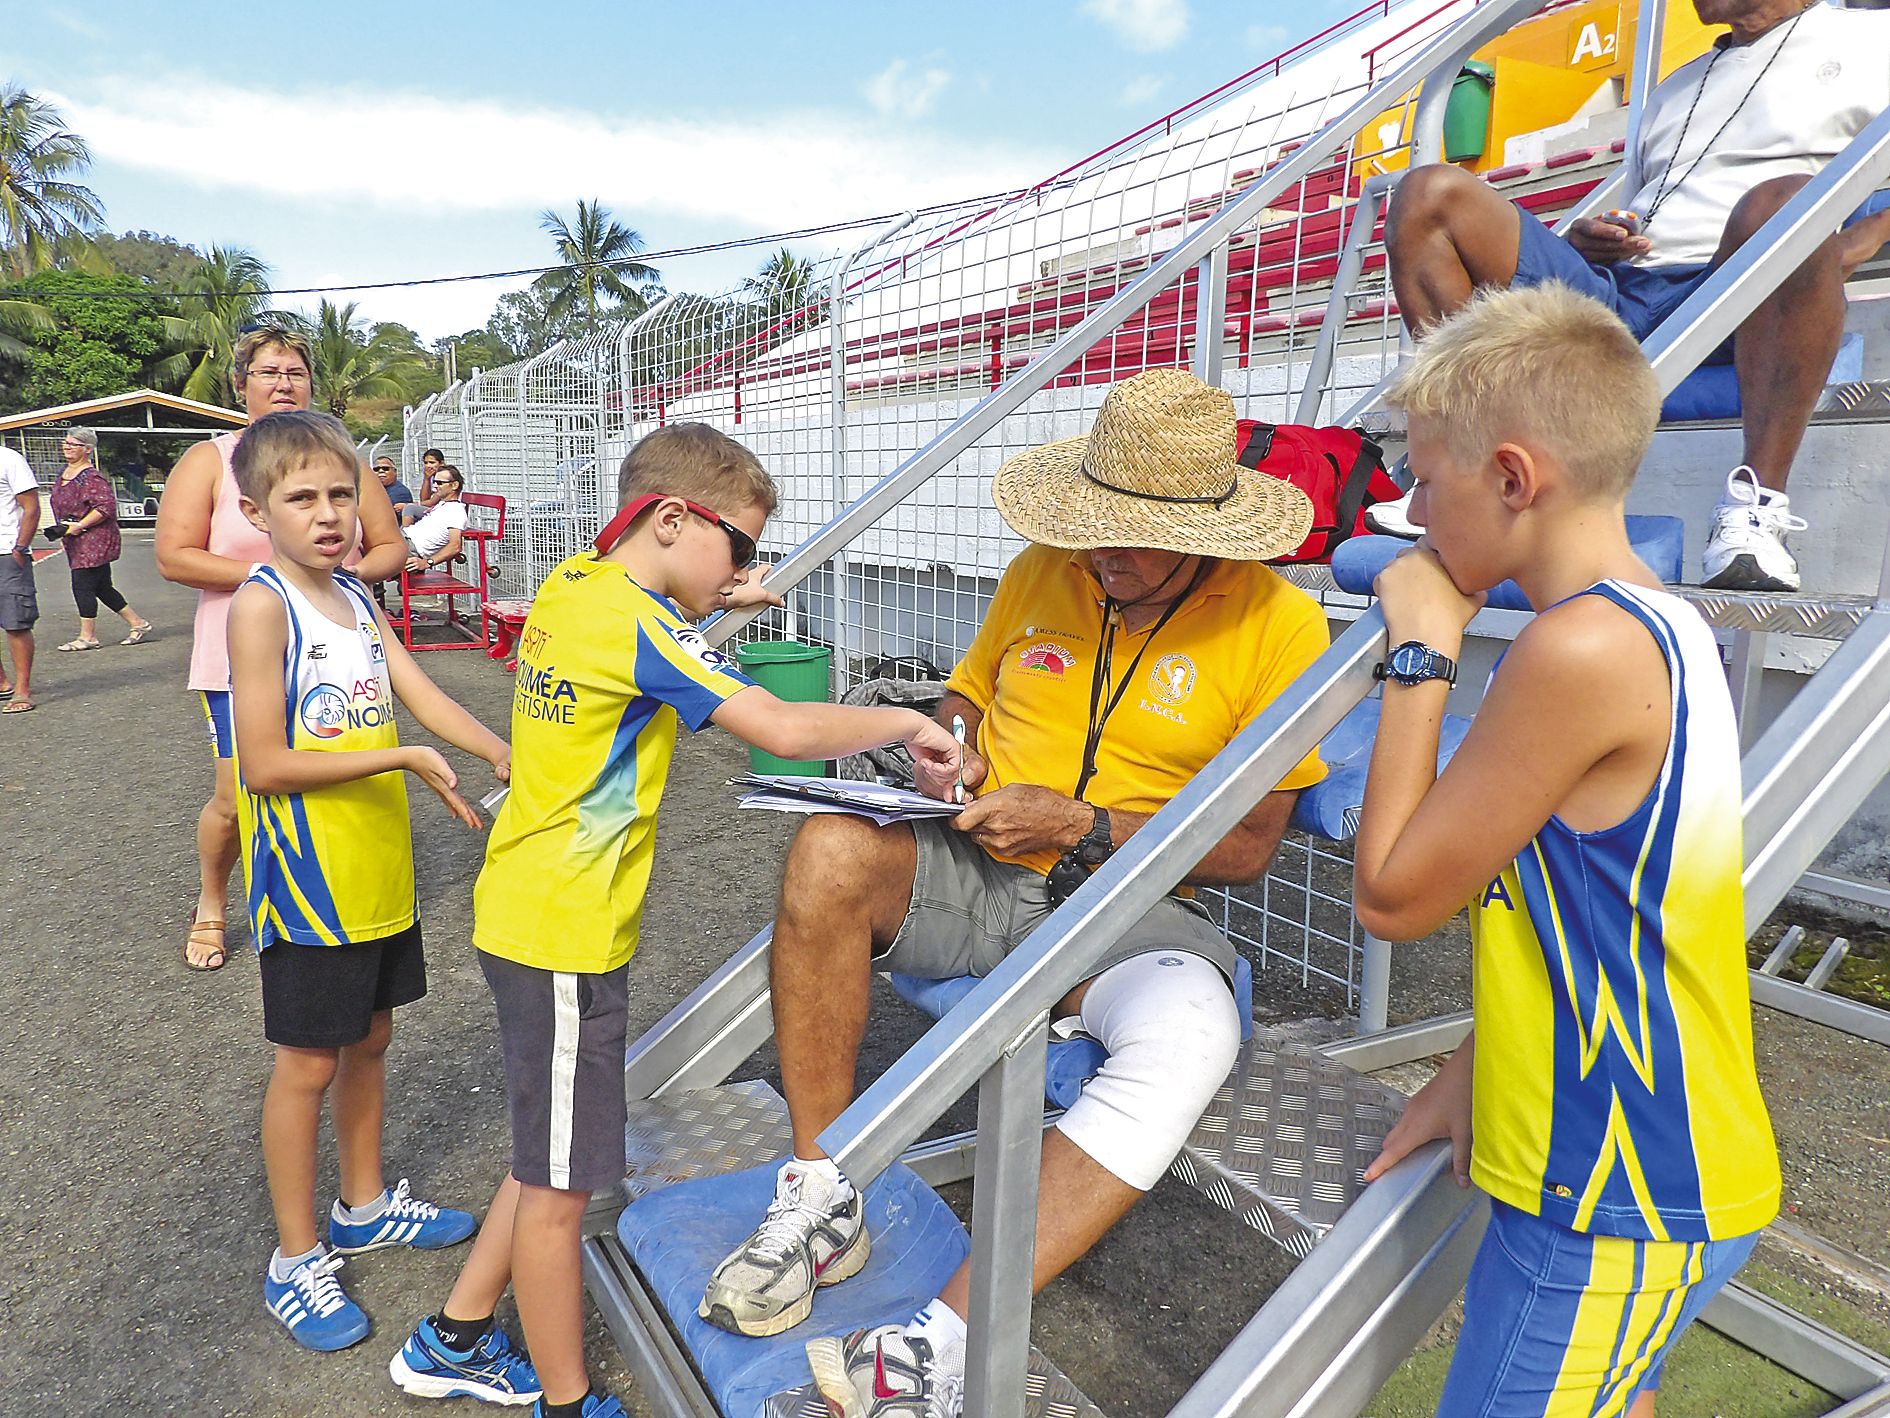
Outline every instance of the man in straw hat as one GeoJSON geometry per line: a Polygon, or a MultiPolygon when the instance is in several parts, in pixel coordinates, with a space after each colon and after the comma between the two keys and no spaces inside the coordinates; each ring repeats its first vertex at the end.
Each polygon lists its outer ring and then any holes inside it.
{"type": "MultiPolygon", "coordinates": [[[[998,472],[993,496],[1008,525],[1033,543],[1007,568],[970,650],[950,679],[939,718],[968,726],[965,786],[976,798],[956,819],[886,826],[839,814],[809,817],[790,850],[772,947],[773,1014],[795,1144],[762,1227],[716,1269],[699,1309],[704,1319],[740,1334],[777,1334],[808,1316],[816,1287],[856,1274],[868,1257],[861,1198],[817,1142],[849,1103],[875,968],[935,978],[988,974],[1098,864],[1123,843],[1327,647],[1327,625],[1317,604],[1259,563],[1299,546],[1313,521],[1310,501],[1292,486],[1237,466],[1235,407],[1227,394],[1177,370],[1141,373],[1110,391],[1090,434],[1017,456],[998,472]]],[[[1039,1288],[1086,1252],[1166,1170],[1233,1063],[1241,1028],[1229,985],[1236,954],[1193,900],[1172,895],[1154,907],[1056,1008],[1056,1032],[1095,1036],[1110,1058],[1044,1141],[1033,1278],[1039,1288]]],[[[849,1414],[948,1415],[957,1411],[965,1351],[968,1267],[912,1322],[810,1343],[808,1359],[829,1402],[849,1414]]],[[[1311,754],[1187,875],[1196,886],[1253,882],[1266,871],[1299,790],[1324,775],[1311,754]]]]}

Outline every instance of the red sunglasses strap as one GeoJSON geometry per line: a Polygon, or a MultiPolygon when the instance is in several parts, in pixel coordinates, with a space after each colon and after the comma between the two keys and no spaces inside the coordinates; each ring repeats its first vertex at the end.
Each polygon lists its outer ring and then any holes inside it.
{"type": "Polygon", "coordinates": [[[632,522],[650,507],[665,499],[668,494],[647,494],[633,500],[621,508],[605,526],[593,544],[599,555],[608,553],[627,531],[632,522]]]}

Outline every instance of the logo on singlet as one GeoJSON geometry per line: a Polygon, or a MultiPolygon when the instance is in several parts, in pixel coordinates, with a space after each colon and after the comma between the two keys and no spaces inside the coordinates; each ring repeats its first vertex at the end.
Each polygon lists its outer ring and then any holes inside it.
{"type": "Polygon", "coordinates": [[[686,652],[711,671],[721,672],[731,668],[729,659],[710,646],[698,631],[691,625],[667,627],[672,639],[686,652]]]}
{"type": "Polygon", "coordinates": [[[338,687],[327,684],[317,684],[308,691],[298,708],[298,713],[304,728],[312,735],[323,740],[337,738],[345,729],[350,700],[338,687]]]}

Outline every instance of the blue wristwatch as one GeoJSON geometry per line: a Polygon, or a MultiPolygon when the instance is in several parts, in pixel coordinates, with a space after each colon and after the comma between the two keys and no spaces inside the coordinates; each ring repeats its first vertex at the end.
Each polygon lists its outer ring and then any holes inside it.
{"type": "Polygon", "coordinates": [[[1392,649],[1385,660],[1373,669],[1374,681],[1394,680],[1400,684],[1410,686],[1432,680],[1442,680],[1448,685],[1454,685],[1458,668],[1454,661],[1421,641],[1405,641],[1392,649]]]}

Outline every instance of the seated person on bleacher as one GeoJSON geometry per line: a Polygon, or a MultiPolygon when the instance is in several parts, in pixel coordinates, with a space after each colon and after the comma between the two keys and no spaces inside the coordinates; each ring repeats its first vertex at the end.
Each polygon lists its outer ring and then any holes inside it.
{"type": "Polygon", "coordinates": [[[434,480],[436,501],[416,523],[401,529],[411,552],[406,568],[409,573],[422,573],[439,565],[451,562],[460,552],[463,531],[467,525],[467,509],[462,499],[463,479],[456,466],[444,465],[434,480]]]}
{"type": "MultiPolygon", "coordinates": [[[[1625,207],[1639,226],[1596,216],[1575,222],[1564,239],[1473,174],[1445,163],[1412,171],[1397,187],[1385,231],[1392,280],[1405,324],[1417,336],[1467,302],[1473,287],[1562,281],[1610,306],[1642,341],[1720,264],[1890,104],[1890,17],[1797,0],[1693,0],[1701,21],[1732,27],[1711,52],[1680,68],[1651,93],[1643,118],[1638,151],[1626,155],[1625,207]]],[[[1704,556],[1704,585],[1735,590],[1796,591],[1801,583],[1784,538],[1805,525],[1791,513],[1785,489],[1791,466],[1838,350],[1844,316],[1844,280],[1890,238],[1890,212],[1860,219],[1830,237],[1745,319],[1734,342],[1707,360],[1735,365],[1744,419],[1743,463],[1730,472],[1704,556]]],[[[1416,537],[1394,503],[1367,512],[1374,529],[1416,537]]]]}
{"type": "MultiPolygon", "coordinates": [[[[937,978],[989,974],[1097,864],[1131,836],[1327,648],[1328,628],[1318,604],[1259,563],[1297,547],[1311,528],[1311,502],[1288,484],[1236,466],[1236,418],[1230,395],[1178,370],[1150,370],[1115,387],[1088,435],[1024,453],[998,471],[993,498],[1009,526],[1032,543],[1006,570],[969,652],[953,673],[937,717],[967,724],[966,787],[977,797],[957,818],[877,827],[857,816],[811,816],[790,849],[771,951],[772,1004],[795,1147],[760,1229],[716,1268],[699,1309],[704,1319],[739,1334],[777,1334],[808,1317],[815,1288],[856,1274],[869,1255],[861,1196],[820,1148],[817,1138],[850,1103],[874,970],[937,978]]],[[[1176,894],[1153,908],[1055,1009],[1053,1031],[1098,1038],[1110,1057],[1044,1141],[1033,1284],[1039,1289],[1082,1255],[1164,1174],[1233,1064],[1242,1027],[1230,987],[1236,953],[1195,902],[1176,894]]],[[[914,1320],[808,1344],[810,1366],[830,1404],[851,1414],[956,1413],[965,1360],[968,1263],[914,1320]]],[[[1251,883],[1267,871],[1298,793],[1325,773],[1312,753],[1186,876],[1191,885],[1251,883]]]]}
{"type": "Polygon", "coordinates": [[[394,460],[386,455],[376,455],[372,465],[372,470],[383,486],[398,515],[401,508],[412,503],[413,493],[400,478],[394,460]]]}

